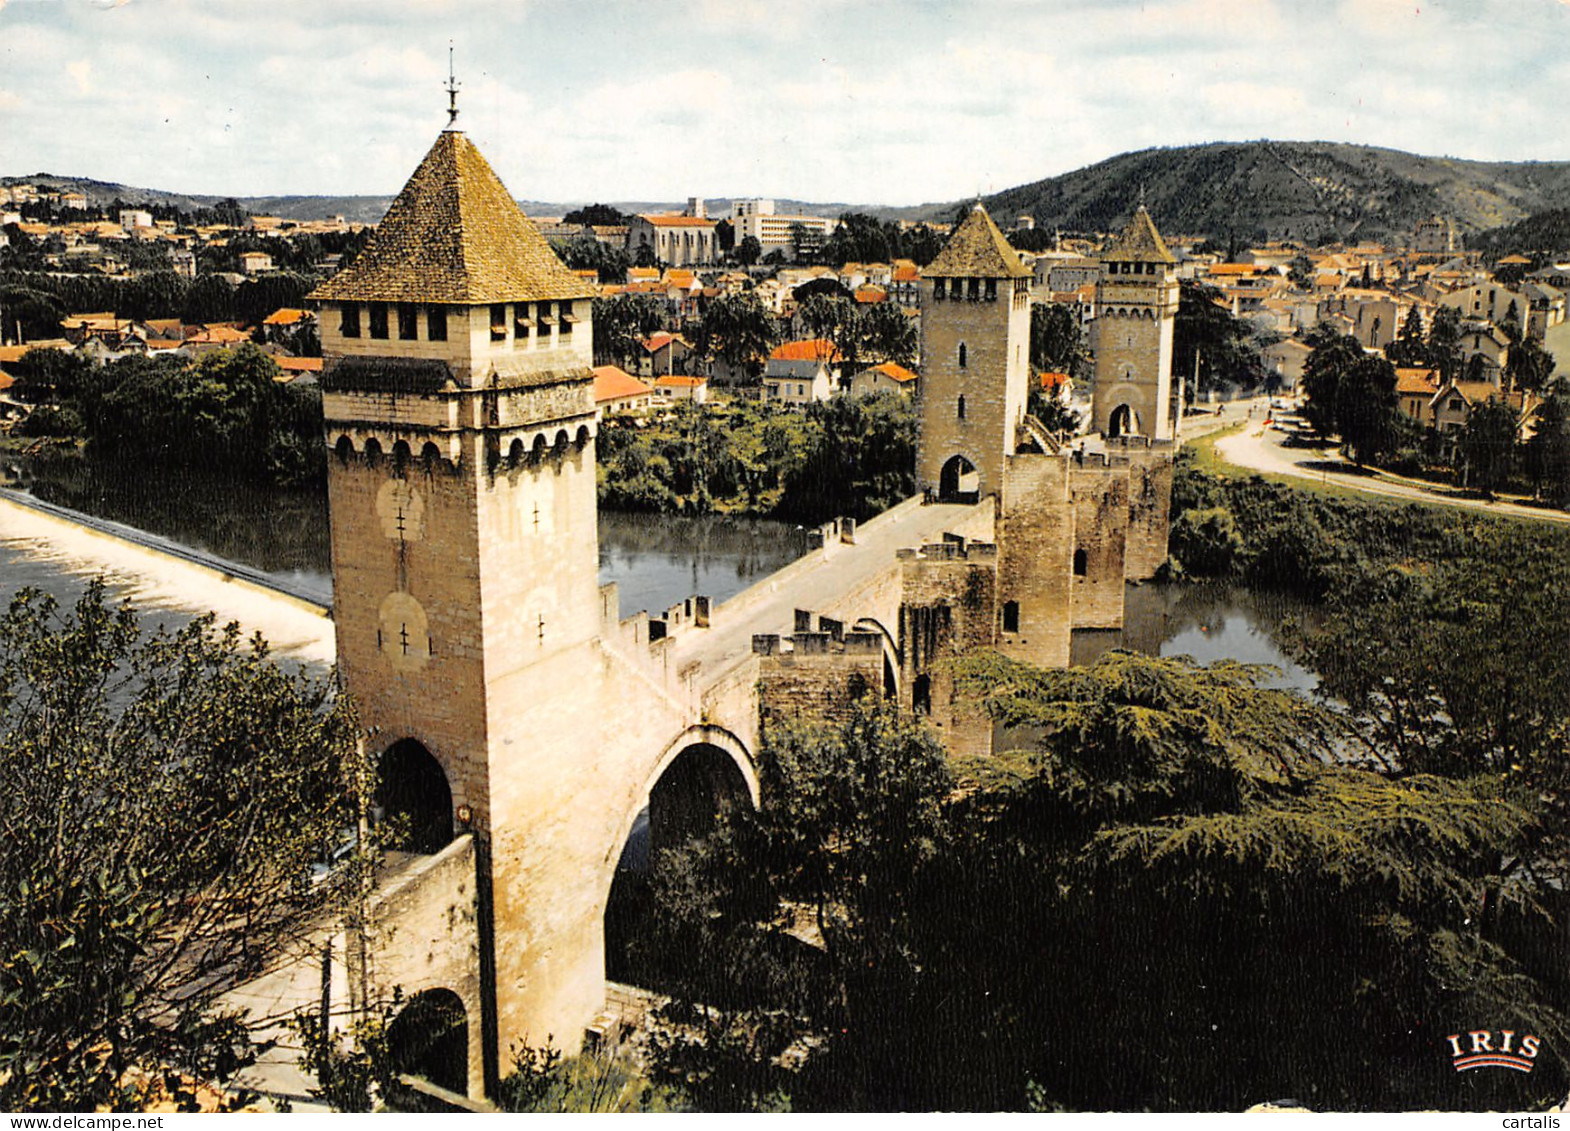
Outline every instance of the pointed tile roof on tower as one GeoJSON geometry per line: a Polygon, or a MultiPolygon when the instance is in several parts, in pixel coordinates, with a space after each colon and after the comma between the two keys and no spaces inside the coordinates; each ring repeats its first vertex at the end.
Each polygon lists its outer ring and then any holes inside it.
{"type": "Polygon", "coordinates": [[[401,191],[358,258],[311,294],[312,299],[331,301],[375,301],[470,304],[522,299],[556,300],[593,297],[596,289],[570,272],[523,213],[473,143],[461,131],[444,130],[401,191]]]}
{"type": "Polygon", "coordinates": [[[1031,274],[979,202],[954,232],[936,258],[921,272],[923,277],[998,277],[1025,278],[1031,274]]]}
{"type": "Polygon", "coordinates": [[[1100,257],[1104,261],[1130,261],[1176,263],[1175,259],[1167,248],[1144,205],[1140,204],[1121,234],[1100,257]]]}

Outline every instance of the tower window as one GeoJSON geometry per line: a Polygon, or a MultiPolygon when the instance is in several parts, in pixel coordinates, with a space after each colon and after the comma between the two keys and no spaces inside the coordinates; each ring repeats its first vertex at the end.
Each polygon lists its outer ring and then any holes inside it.
{"type": "Polygon", "coordinates": [[[572,302],[563,300],[558,302],[557,306],[560,329],[559,333],[563,338],[571,335],[575,318],[572,312],[572,302]]]}
{"type": "Polygon", "coordinates": [[[538,310],[539,336],[542,340],[549,337],[551,333],[551,326],[554,320],[551,314],[551,302],[542,300],[538,305],[538,310]]]}
{"type": "Polygon", "coordinates": [[[970,278],[967,282],[967,292],[969,301],[978,301],[980,297],[980,284],[981,280],[978,278],[970,278]]]}
{"type": "Polygon", "coordinates": [[[962,342],[958,348],[958,367],[964,370],[967,366],[967,348],[966,344],[962,342]]]}
{"type": "Polygon", "coordinates": [[[994,301],[997,296],[997,285],[996,280],[992,278],[988,278],[985,282],[985,296],[987,301],[994,301]]]}
{"type": "Polygon", "coordinates": [[[1003,631],[1017,633],[1019,629],[1019,605],[1017,601],[1006,601],[1003,606],[1003,631]]]}
{"type": "Polygon", "coordinates": [[[386,303],[372,302],[369,306],[369,336],[373,339],[388,339],[388,313],[386,303]]]}
{"type": "Polygon", "coordinates": [[[361,336],[360,306],[355,303],[347,303],[342,306],[340,312],[340,333],[343,337],[356,338],[361,336]]]}
{"type": "Polygon", "coordinates": [[[1073,558],[1073,572],[1074,576],[1081,577],[1087,576],[1088,570],[1088,556],[1086,551],[1082,548],[1075,550],[1073,558]]]}
{"type": "Polygon", "coordinates": [[[490,340],[494,342],[505,341],[507,337],[507,329],[506,325],[507,311],[506,304],[491,304],[490,309],[490,340]]]}
{"type": "Polygon", "coordinates": [[[945,292],[946,288],[944,279],[940,278],[934,280],[933,295],[934,300],[941,301],[945,299],[945,292]]]}
{"type": "Polygon", "coordinates": [[[958,398],[957,403],[957,419],[962,420],[966,420],[966,409],[965,398],[962,393],[958,398]]]}
{"type": "Polygon", "coordinates": [[[418,326],[417,307],[411,303],[399,303],[397,309],[397,316],[399,336],[400,340],[416,340],[418,336],[418,326]]]}
{"type": "Polygon", "coordinates": [[[428,305],[427,310],[427,338],[431,341],[447,341],[447,313],[445,307],[438,305],[428,305]]]}

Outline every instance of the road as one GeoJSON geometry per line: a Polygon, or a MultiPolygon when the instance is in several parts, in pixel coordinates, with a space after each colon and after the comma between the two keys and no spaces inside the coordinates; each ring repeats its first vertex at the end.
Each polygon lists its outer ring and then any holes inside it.
{"type": "Polygon", "coordinates": [[[1383,472],[1360,470],[1343,458],[1334,446],[1316,447],[1286,447],[1287,432],[1264,423],[1268,402],[1262,398],[1252,402],[1238,402],[1227,409],[1233,423],[1242,416],[1247,422],[1242,432],[1216,439],[1214,446],[1219,457],[1234,465],[1263,473],[1301,479],[1386,498],[1474,510],[1493,515],[1570,524],[1570,513],[1502,501],[1488,501],[1463,495],[1441,486],[1431,486],[1383,472]],[[1252,419],[1247,416],[1251,405],[1254,411],[1252,419]]]}

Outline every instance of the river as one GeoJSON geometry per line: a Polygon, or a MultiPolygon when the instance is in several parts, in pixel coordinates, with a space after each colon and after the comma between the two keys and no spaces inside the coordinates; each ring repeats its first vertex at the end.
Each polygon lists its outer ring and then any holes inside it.
{"type": "MultiPolygon", "coordinates": [[[[148,532],[269,574],[291,590],[327,603],[331,594],[326,502],[321,491],[279,491],[210,476],[183,476],[178,494],[163,478],[80,462],[49,470],[31,485],[35,495],[47,501],[148,532]]],[[[772,520],[721,516],[687,517],[601,511],[599,516],[600,582],[619,584],[621,615],[664,609],[695,593],[721,602],[800,556],[806,549],[806,531],[772,520]]],[[[1129,586],[1124,629],[1076,632],[1071,650],[1074,663],[1089,663],[1109,648],[1123,646],[1165,656],[1186,654],[1203,663],[1223,658],[1272,665],[1281,672],[1270,684],[1312,692],[1316,677],[1292,661],[1281,644],[1282,627],[1310,612],[1302,603],[1231,586],[1143,584],[1129,586]]],[[[23,584],[39,587],[65,601],[74,600],[86,583],[81,571],[70,568],[66,556],[39,536],[10,537],[0,528],[0,598],[7,600],[23,584]]],[[[156,607],[164,602],[156,590],[129,594],[156,607]]],[[[122,577],[117,591],[126,592],[130,584],[122,577]]]]}

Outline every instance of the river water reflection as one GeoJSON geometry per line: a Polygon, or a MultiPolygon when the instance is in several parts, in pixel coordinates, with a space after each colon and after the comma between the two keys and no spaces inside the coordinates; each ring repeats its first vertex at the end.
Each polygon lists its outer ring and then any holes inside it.
{"type": "MultiPolygon", "coordinates": [[[[37,498],[158,535],[224,559],[260,569],[325,602],[331,601],[330,552],[326,499],[323,490],[272,490],[244,481],[185,473],[174,479],[133,469],[79,461],[42,469],[29,486],[37,498]]],[[[621,616],[630,616],[641,610],[661,611],[690,596],[703,594],[720,603],[804,554],[807,547],[806,531],[792,524],[753,518],[663,516],[602,511],[599,516],[599,582],[619,584],[621,616]]]]}
{"type": "MultiPolygon", "coordinates": [[[[48,471],[31,485],[37,497],[101,518],[125,524],[264,571],[327,602],[331,592],[326,503],[323,491],[278,491],[214,477],[182,476],[177,480],[80,462],[48,471]]],[[[805,553],[807,532],[793,525],[770,520],[711,516],[699,518],[601,511],[599,582],[619,584],[621,616],[664,609],[695,593],[722,602],[805,553]]],[[[1271,685],[1312,692],[1316,677],[1292,661],[1280,644],[1282,624],[1311,614],[1303,603],[1228,586],[1143,584],[1128,586],[1124,629],[1074,633],[1072,662],[1089,663],[1109,648],[1122,646],[1164,656],[1187,654],[1204,664],[1223,657],[1273,665],[1282,672],[1271,685]]],[[[70,601],[82,584],[23,545],[7,543],[0,554],[0,596],[7,596],[22,584],[39,585],[70,601]]]]}
{"type": "Polygon", "coordinates": [[[1294,661],[1284,647],[1284,630],[1294,623],[1311,623],[1316,611],[1307,603],[1285,595],[1255,593],[1241,586],[1212,583],[1175,585],[1145,584],[1126,587],[1124,629],[1075,632],[1070,650],[1072,664],[1089,664],[1110,648],[1123,647],[1161,656],[1187,655],[1204,665],[1222,659],[1274,666],[1279,673],[1264,682],[1268,687],[1287,688],[1311,695],[1318,683],[1317,676],[1294,661]]]}

